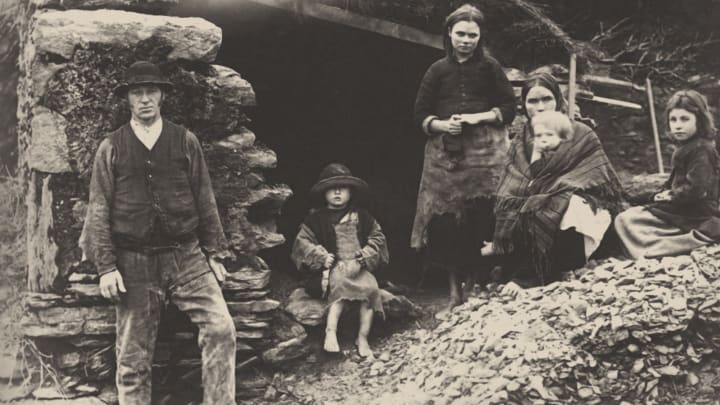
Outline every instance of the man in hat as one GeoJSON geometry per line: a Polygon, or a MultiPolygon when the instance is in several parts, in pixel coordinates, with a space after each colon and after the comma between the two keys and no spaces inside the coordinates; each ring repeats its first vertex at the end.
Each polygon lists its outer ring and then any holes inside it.
{"type": "Polygon", "coordinates": [[[103,296],[117,303],[117,370],[116,381],[120,404],[151,404],[152,361],[160,314],[165,303],[170,300],[199,327],[199,342],[202,352],[202,380],[205,404],[235,404],[235,328],[218,283],[224,281],[225,269],[220,259],[225,257],[227,244],[221,225],[208,172],[199,141],[191,132],[161,117],[161,105],[172,84],[164,79],[158,67],[150,62],[136,62],[128,68],[124,82],[116,90],[116,95],[127,99],[131,114],[131,121],[111,133],[101,143],[96,155],[91,179],[89,204],[80,244],[87,258],[95,264],[100,276],[100,289],[103,296]]]}

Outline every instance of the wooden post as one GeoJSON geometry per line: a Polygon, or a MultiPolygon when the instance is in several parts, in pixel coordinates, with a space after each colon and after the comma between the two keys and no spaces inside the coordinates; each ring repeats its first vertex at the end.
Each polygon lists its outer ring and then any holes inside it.
{"type": "Polygon", "coordinates": [[[654,104],[654,99],[651,81],[648,77],[646,80],[646,90],[650,114],[650,118],[652,126],[655,147],[656,151],[656,155],[658,166],[658,171],[661,175],[665,173],[663,164],[659,134],[656,119],[654,104]]]}
{"type": "Polygon", "coordinates": [[[572,53],[570,57],[570,67],[568,89],[568,116],[571,121],[574,121],[575,111],[576,87],[576,54],[572,53]]]}

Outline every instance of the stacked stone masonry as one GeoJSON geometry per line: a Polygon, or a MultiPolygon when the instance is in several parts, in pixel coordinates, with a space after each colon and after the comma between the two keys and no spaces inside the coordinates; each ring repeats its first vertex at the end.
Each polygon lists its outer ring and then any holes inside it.
{"type": "MultiPolygon", "coordinates": [[[[78,378],[70,387],[86,387],[78,395],[88,395],[87,383],[112,382],[114,362],[114,308],[100,296],[93,267],[84,260],[78,242],[88,197],[88,185],[95,151],[105,135],[129,119],[127,106],[112,94],[125,69],[136,60],[149,60],[160,65],[164,74],[175,84],[163,104],[163,117],[183,125],[197,135],[203,145],[225,230],[235,258],[226,264],[231,273],[223,289],[238,332],[238,368],[262,359],[265,351],[277,362],[299,354],[287,347],[301,344],[306,337],[304,327],[277,311],[280,303],[267,298],[270,269],[257,253],[285,242],[275,228],[275,218],[292,191],[285,185],[267,185],[262,171],[276,167],[276,153],[255,143],[255,136],[246,126],[248,109],[256,105],[253,87],[231,68],[212,64],[222,42],[221,28],[203,19],[144,14],[167,11],[178,0],[23,0],[26,18],[21,33],[19,100],[18,106],[20,162],[28,188],[28,291],[22,325],[25,336],[36,343],[61,373],[78,378]]],[[[155,362],[158,368],[199,370],[196,332],[183,316],[169,308],[161,328],[155,362]]],[[[238,393],[262,389],[239,379],[238,393]]]]}

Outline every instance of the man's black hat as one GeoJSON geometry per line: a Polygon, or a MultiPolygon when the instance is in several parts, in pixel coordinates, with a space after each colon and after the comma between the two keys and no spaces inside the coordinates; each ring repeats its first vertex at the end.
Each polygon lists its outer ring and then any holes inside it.
{"type": "Polygon", "coordinates": [[[158,66],[150,62],[144,61],[139,61],[132,64],[125,72],[124,82],[117,86],[114,91],[115,95],[123,98],[130,87],[136,85],[155,85],[161,88],[165,92],[172,88],[172,84],[164,78],[158,66]]]}

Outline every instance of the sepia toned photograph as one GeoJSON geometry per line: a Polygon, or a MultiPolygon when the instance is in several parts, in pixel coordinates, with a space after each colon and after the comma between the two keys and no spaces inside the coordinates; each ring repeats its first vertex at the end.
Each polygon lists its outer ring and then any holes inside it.
{"type": "Polygon", "coordinates": [[[720,404],[720,80],[720,0],[0,0],[0,403],[23,405],[329,405],[632,404],[653,405],[720,404]]]}

